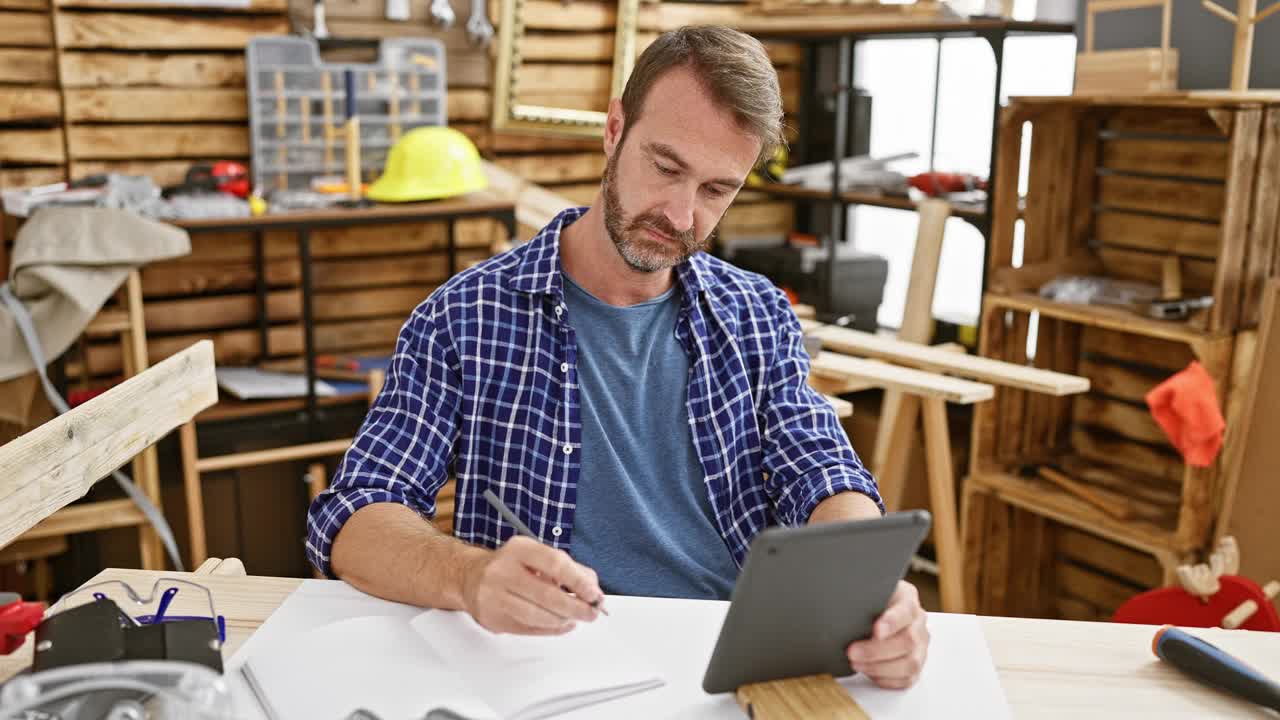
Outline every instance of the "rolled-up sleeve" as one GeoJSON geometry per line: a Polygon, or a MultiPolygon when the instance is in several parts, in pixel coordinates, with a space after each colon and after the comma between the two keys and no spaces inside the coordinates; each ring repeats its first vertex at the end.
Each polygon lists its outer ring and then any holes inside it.
{"type": "Polygon", "coordinates": [[[342,461],[331,484],[309,507],[306,550],[311,563],[327,576],[332,576],[330,563],[333,541],[352,514],[366,505],[382,502],[401,503],[427,518],[434,517],[436,494],[446,481],[454,457],[459,428],[460,394],[459,365],[450,343],[441,303],[434,297],[417,308],[401,329],[383,388],[342,461]]]}
{"type": "Polygon", "coordinates": [[[770,371],[762,411],[764,469],[768,476],[766,486],[782,524],[792,526],[805,525],[816,506],[826,498],[845,491],[855,491],[870,497],[885,512],[875,480],[856,454],[831,405],[808,385],[809,359],[803,347],[801,327],[785,296],[775,289],[773,304],[778,343],[770,371]]]}

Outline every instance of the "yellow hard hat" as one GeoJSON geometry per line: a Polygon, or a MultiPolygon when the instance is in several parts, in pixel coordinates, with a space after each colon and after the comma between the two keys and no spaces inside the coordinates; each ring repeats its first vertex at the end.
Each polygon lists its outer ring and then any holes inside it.
{"type": "Polygon", "coordinates": [[[465,135],[454,129],[441,126],[427,126],[414,129],[403,135],[391,149],[383,174],[368,188],[367,197],[378,202],[402,202],[421,201],[445,198],[485,189],[488,185],[477,149],[465,135]]]}

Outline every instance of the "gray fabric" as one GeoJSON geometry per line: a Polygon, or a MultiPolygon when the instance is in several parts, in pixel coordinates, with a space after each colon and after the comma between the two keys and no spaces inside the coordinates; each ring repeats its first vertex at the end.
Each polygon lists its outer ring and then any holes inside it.
{"type": "MultiPolygon", "coordinates": [[[[190,254],[190,242],[186,231],[123,211],[101,208],[45,208],[34,213],[18,232],[11,262],[10,279],[13,293],[30,312],[42,347],[49,357],[57,357],[67,349],[126,278],[130,270],[147,263],[190,254]]],[[[0,307],[0,382],[25,374],[36,368],[21,339],[15,320],[8,308],[0,307]]]]}

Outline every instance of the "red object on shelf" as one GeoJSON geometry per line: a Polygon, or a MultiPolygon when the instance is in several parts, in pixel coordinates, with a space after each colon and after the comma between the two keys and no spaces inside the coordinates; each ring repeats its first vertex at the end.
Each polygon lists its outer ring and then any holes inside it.
{"type": "Polygon", "coordinates": [[[19,600],[0,606],[0,655],[7,655],[18,649],[23,643],[27,634],[34,630],[41,622],[45,609],[45,604],[36,602],[26,602],[19,600]]]}
{"type": "Polygon", "coordinates": [[[988,186],[986,180],[971,174],[938,172],[919,173],[908,180],[909,185],[932,197],[954,192],[961,192],[975,190],[986,190],[988,186]]]}
{"type": "Polygon", "coordinates": [[[68,406],[73,408],[86,402],[91,399],[100,395],[110,389],[108,386],[103,388],[99,388],[87,390],[72,390],[68,392],[67,397],[68,406]]]}
{"type": "Polygon", "coordinates": [[[1239,629],[1276,632],[1280,632],[1280,615],[1259,585],[1248,578],[1234,575],[1224,575],[1219,578],[1220,590],[1205,602],[1180,587],[1166,587],[1143,593],[1132,598],[1119,608],[1112,617],[1112,622],[1158,625],[1170,624],[1188,627],[1220,627],[1224,617],[1245,601],[1252,600],[1258,605],[1258,610],[1241,625],[1239,629]]]}

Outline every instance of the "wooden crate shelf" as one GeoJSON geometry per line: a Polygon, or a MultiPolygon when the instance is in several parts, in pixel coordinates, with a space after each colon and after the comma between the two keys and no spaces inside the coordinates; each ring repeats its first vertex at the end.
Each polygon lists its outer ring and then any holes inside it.
{"type": "Polygon", "coordinates": [[[1025,238],[1020,267],[1014,265],[1013,237],[1018,205],[1017,182],[1000,182],[995,198],[989,290],[1005,294],[1032,292],[1057,274],[1085,272],[1160,285],[1165,259],[1177,259],[1185,295],[1213,295],[1215,306],[1188,322],[1192,328],[1220,334],[1256,324],[1262,282],[1275,273],[1279,210],[1273,196],[1280,170],[1280,104],[1274,96],[1173,96],[1152,99],[1108,97],[1034,98],[1012,100],[1002,119],[1000,137],[1001,177],[1017,177],[1022,157],[1023,123],[1029,123],[1032,136],[1025,207],[1025,238]]]}

